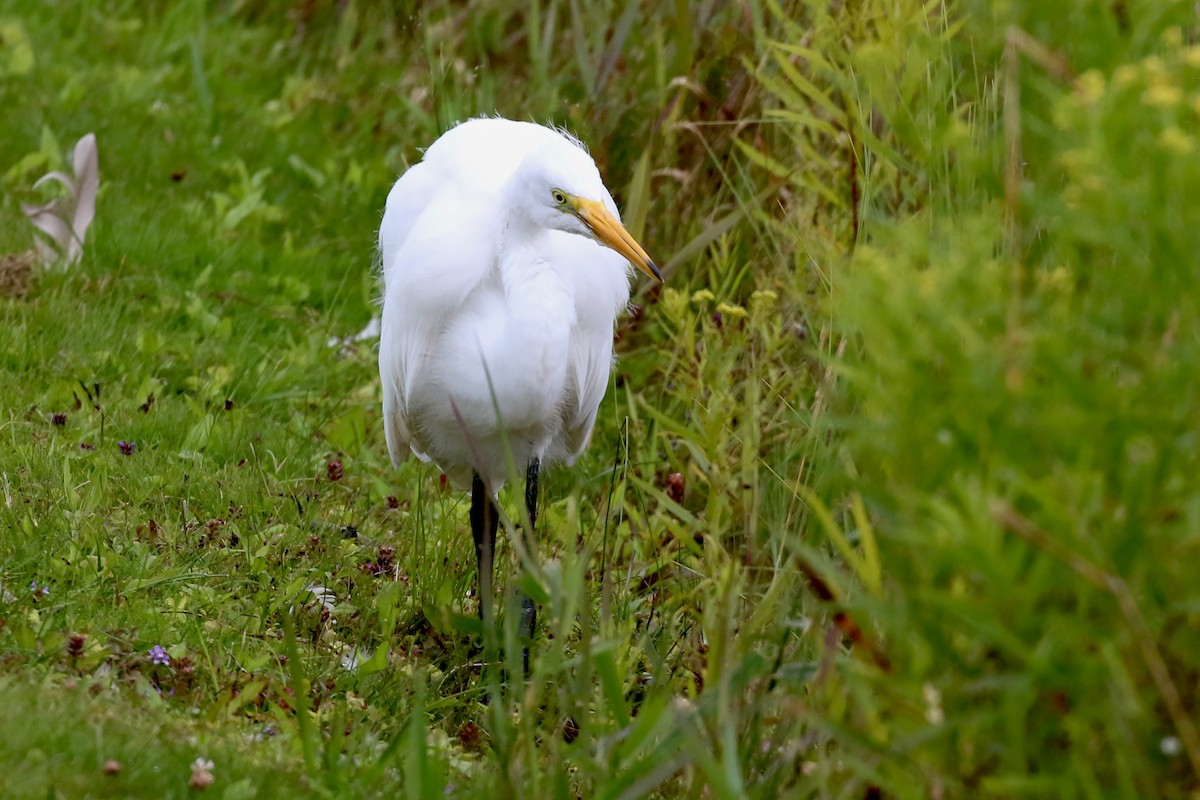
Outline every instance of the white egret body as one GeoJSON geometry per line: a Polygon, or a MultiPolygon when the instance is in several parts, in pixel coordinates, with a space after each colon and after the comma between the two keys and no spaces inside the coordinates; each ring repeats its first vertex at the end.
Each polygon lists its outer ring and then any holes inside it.
{"type": "Polygon", "coordinates": [[[586,445],[610,376],[615,318],[628,302],[630,263],[652,277],[661,278],[652,261],[620,224],[617,208],[591,157],[579,143],[556,130],[536,124],[485,118],[464,122],[438,138],[390,190],[380,233],[384,290],[379,360],[387,444],[394,464],[404,459],[410,449],[423,460],[435,462],[457,486],[473,486],[472,524],[480,567],[481,615],[486,618],[496,518],[493,499],[510,474],[510,465],[528,470],[527,503],[531,524],[535,517],[538,467],[544,461],[572,461],[586,445]]]}

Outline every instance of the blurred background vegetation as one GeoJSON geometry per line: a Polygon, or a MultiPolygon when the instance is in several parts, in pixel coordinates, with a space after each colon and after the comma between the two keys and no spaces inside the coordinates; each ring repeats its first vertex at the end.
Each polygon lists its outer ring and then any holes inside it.
{"type": "Polygon", "coordinates": [[[1165,0],[772,0],[457,2],[0,2],[0,708],[0,792],[3,796],[442,797],[1194,797],[1200,789],[1200,489],[1200,319],[1200,20],[1194,3],[1165,0]],[[576,469],[549,475],[541,565],[524,571],[506,550],[508,578],[541,600],[546,627],[531,680],[483,698],[464,500],[419,463],[391,470],[380,430],[373,342],[329,346],[372,316],[376,233],[387,188],[439,133],[463,118],[488,113],[565,125],[588,143],[631,228],[669,276],[662,289],[642,285],[619,335],[620,361],[590,451],[576,469]],[[20,205],[47,200],[35,179],[68,163],[71,143],[92,130],[100,146],[100,203],[81,264],[68,270],[26,271],[33,234],[20,205]]]}

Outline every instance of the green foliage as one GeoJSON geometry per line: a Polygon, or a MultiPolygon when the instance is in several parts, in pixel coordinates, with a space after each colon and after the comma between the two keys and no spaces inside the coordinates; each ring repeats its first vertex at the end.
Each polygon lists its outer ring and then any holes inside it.
{"type": "Polygon", "coordinates": [[[1200,33],[1189,3],[752,2],[310,3],[241,0],[228,4],[65,3],[50,14],[1,1],[0,272],[33,236],[19,209],[40,174],[63,165],[63,143],[94,129],[101,153],[99,211],[78,269],[39,274],[31,289],[0,301],[0,795],[181,797],[209,758],[217,796],[788,797],[1190,796],[1200,785],[1194,718],[1198,665],[1196,401],[1199,160],[1200,33]],[[547,473],[538,553],[524,551],[519,525],[501,536],[502,662],[482,670],[465,499],[415,459],[392,469],[380,433],[373,346],[329,347],[371,315],[374,239],[390,182],[451,122],[485,112],[566,124],[588,142],[633,231],[665,268],[664,288],[639,287],[639,309],[619,330],[621,358],[589,452],[574,469],[547,473]],[[513,587],[539,600],[542,628],[529,681],[501,680],[521,672],[513,587]]]}
{"type": "Polygon", "coordinates": [[[1126,19],[1124,35],[1142,43],[1137,59],[1054,82],[1029,59],[1018,70],[1040,95],[1021,112],[1022,157],[1030,165],[1021,187],[1019,216],[1008,224],[998,198],[983,195],[948,215],[902,219],[879,226],[839,278],[832,317],[859,345],[841,369],[847,389],[840,419],[865,492],[882,524],[881,555],[890,578],[888,609],[874,614],[898,671],[887,681],[927,681],[939,721],[913,755],[915,763],[948,766],[922,781],[968,796],[1053,795],[1184,796],[1197,778],[1183,751],[1196,732],[1191,714],[1197,677],[1194,582],[1188,565],[1194,548],[1196,406],[1190,374],[1197,355],[1194,338],[1179,334],[1196,326],[1196,305],[1186,288],[1198,279],[1195,210],[1186,199],[1200,188],[1200,175],[1186,155],[1195,145],[1196,48],[1152,9],[1126,19]]]}

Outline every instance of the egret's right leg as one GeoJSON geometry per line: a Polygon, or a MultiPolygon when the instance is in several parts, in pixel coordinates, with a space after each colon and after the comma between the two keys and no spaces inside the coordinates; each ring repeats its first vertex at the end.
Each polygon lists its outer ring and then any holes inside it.
{"type": "Polygon", "coordinates": [[[477,586],[479,598],[479,615],[484,628],[484,643],[491,637],[494,617],[492,584],[493,586],[493,566],[495,545],[498,527],[498,512],[486,487],[479,474],[473,476],[470,519],[477,559],[477,586]]]}
{"type": "MultiPolygon", "coordinates": [[[[530,461],[527,469],[525,498],[528,521],[528,528],[525,539],[527,548],[533,553],[538,544],[535,535],[540,467],[540,460],[535,458],[530,461]]],[[[519,598],[521,605],[521,613],[519,633],[524,641],[522,648],[522,659],[525,676],[530,675],[530,650],[536,629],[536,605],[532,598],[521,594],[519,598]]]]}

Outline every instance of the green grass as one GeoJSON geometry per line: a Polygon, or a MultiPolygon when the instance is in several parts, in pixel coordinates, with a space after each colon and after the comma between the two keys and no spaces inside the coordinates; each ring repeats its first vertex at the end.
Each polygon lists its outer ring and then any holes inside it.
{"type": "MultiPolygon", "coordinates": [[[[1200,25],[1187,2],[687,2],[169,3],[0,1],[0,255],[32,247],[20,204],[46,198],[30,187],[88,130],[98,136],[101,182],[98,212],[80,265],[37,273],[24,296],[0,297],[0,790],[7,797],[852,797],[1190,797],[1200,790],[1200,651],[1198,402],[1200,245],[1200,25]],[[330,349],[327,339],[356,332],[373,313],[375,236],[389,185],[451,122],[485,112],[566,125],[588,142],[633,231],[669,275],[661,291],[638,284],[639,313],[621,327],[619,366],[586,457],[546,476],[539,557],[523,564],[502,545],[502,581],[539,599],[543,625],[530,680],[503,685],[481,669],[465,497],[413,459],[393,471],[382,438],[373,343],[330,349]],[[212,786],[189,787],[196,758],[214,761],[212,786]]],[[[520,657],[510,606],[503,657],[512,675],[520,657]]]]}

